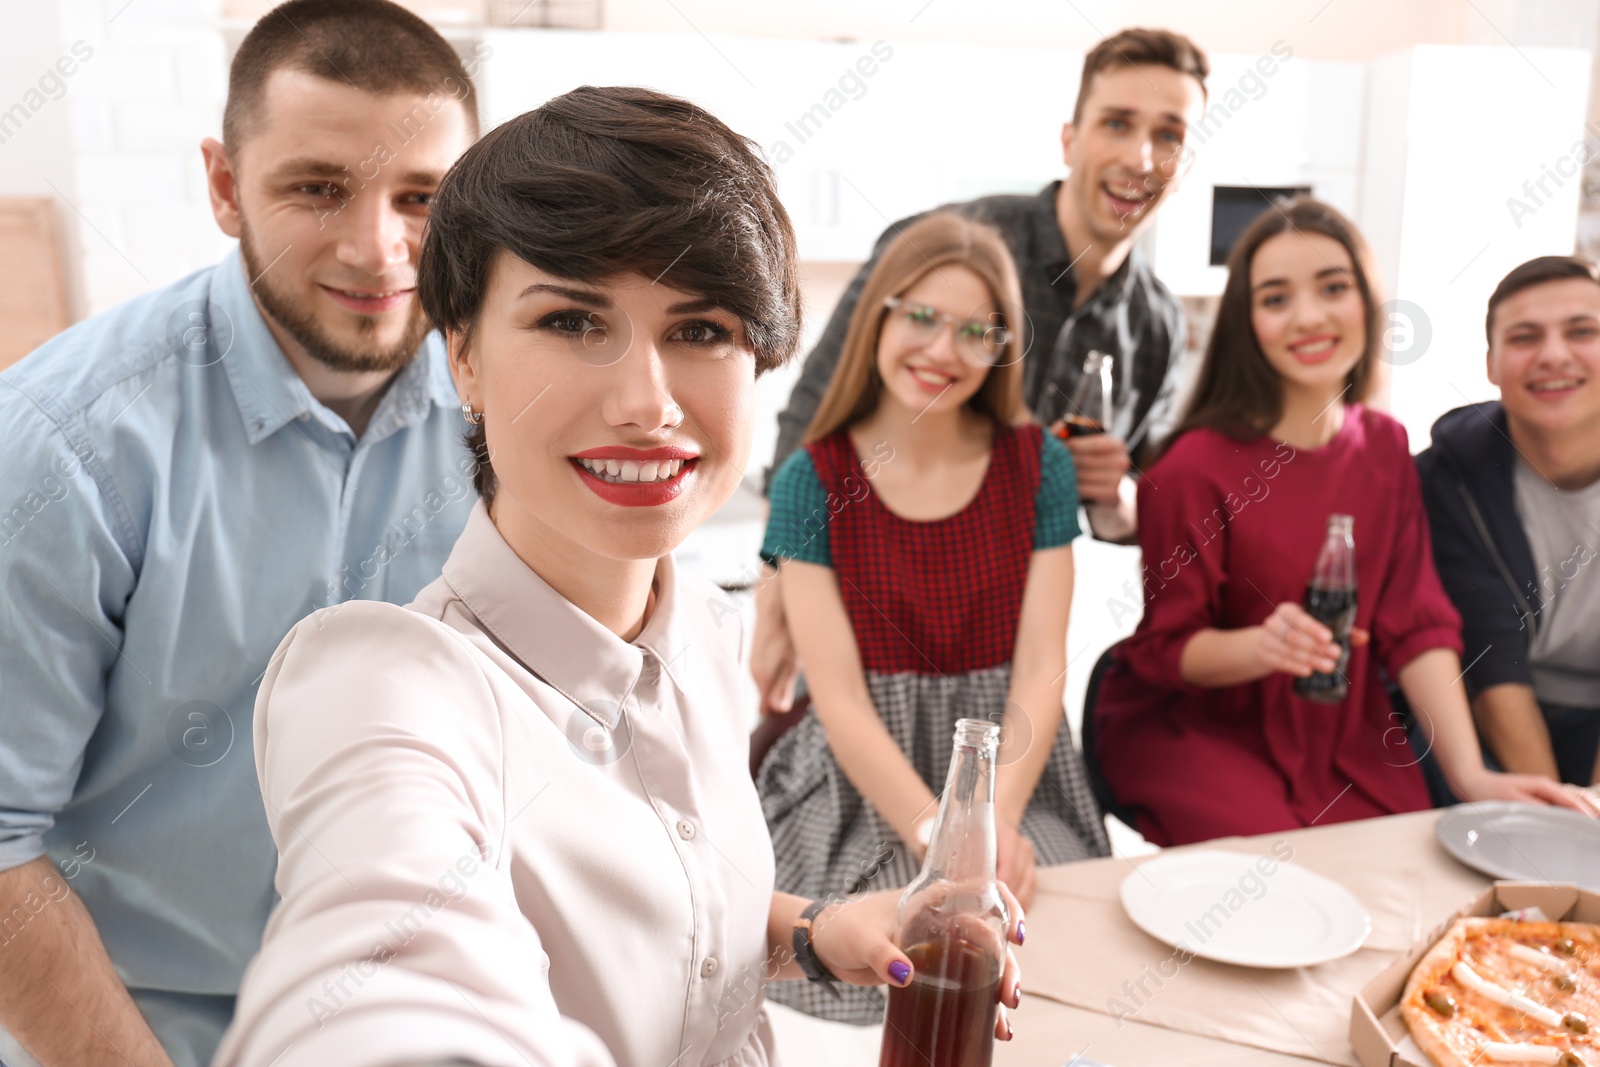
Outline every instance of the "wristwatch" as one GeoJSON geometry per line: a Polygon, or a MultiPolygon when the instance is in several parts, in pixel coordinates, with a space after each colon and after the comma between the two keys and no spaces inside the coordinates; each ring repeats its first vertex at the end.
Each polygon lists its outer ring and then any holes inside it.
{"type": "Polygon", "coordinates": [[[834,984],[838,979],[821,961],[816,954],[813,942],[813,919],[833,902],[824,898],[813,900],[793,922],[792,945],[796,961],[810,981],[822,983],[836,997],[840,996],[834,984]]]}

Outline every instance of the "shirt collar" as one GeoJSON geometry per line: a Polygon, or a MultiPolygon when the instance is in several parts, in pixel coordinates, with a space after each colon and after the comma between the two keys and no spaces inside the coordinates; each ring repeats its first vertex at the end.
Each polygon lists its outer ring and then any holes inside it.
{"type": "Polygon", "coordinates": [[[459,408],[460,402],[448,369],[445,347],[439,333],[431,330],[422,340],[415,358],[402,369],[384,396],[362,439],[375,442],[398,430],[424,421],[434,407],[459,408]]]}
{"type": "Polygon", "coordinates": [[[670,555],[658,560],[656,606],[648,623],[633,643],[626,642],[555,591],[510,548],[490,518],[483,502],[477,502],[442,572],[445,581],[500,646],[607,729],[614,728],[641,675],[646,651],[668,665],[686,646],[674,561],[670,555]]]}
{"type": "MultiPolygon", "coordinates": [[[[247,439],[253,446],[278,431],[295,418],[310,414],[337,432],[350,432],[343,420],[314,397],[282,351],[263,318],[250,291],[241,254],[236,246],[216,267],[204,321],[198,324],[205,333],[205,362],[222,364],[245,425],[247,439]]],[[[453,407],[459,403],[447,366],[442,339],[433,331],[426,335],[415,358],[401,371],[381,401],[364,437],[374,441],[425,419],[433,405],[453,407]]]]}
{"type": "MultiPolygon", "coordinates": [[[[1075,292],[1077,281],[1069,270],[1076,257],[1068,248],[1056,213],[1056,201],[1062,182],[1058,180],[1047,185],[1035,198],[1032,216],[1032,228],[1039,252],[1038,259],[1051,284],[1058,286],[1066,285],[1068,293],[1075,292]]],[[[1131,278],[1142,262],[1143,253],[1136,241],[1117,271],[1105,278],[1088,303],[1102,302],[1113,305],[1124,301],[1127,297],[1131,278]]]]}

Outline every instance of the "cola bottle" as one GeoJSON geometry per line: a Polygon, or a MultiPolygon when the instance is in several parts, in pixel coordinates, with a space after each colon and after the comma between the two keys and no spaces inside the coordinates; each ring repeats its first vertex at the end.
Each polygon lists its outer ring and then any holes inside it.
{"type": "Polygon", "coordinates": [[[907,987],[890,987],[879,1067],[990,1067],[1008,920],[996,879],[996,836],[994,788],[999,725],[985,720],[963,719],[956,723],[953,757],[922,870],[901,895],[897,916],[897,942],[915,967],[907,987]]]}
{"type": "Polygon", "coordinates": [[[1328,517],[1325,541],[1317,559],[1316,568],[1306,592],[1303,605],[1308,614],[1329,628],[1341,650],[1335,669],[1330,672],[1319,672],[1295,681],[1294,690],[1297,695],[1323,703],[1338,703],[1347,696],[1349,685],[1346,675],[1350,657],[1350,633],[1356,612],[1357,594],[1352,515],[1332,514],[1328,517]]]}
{"type": "Polygon", "coordinates": [[[1107,432],[1112,416],[1113,385],[1111,356],[1091,349],[1085,360],[1082,377],[1074,394],[1058,435],[1064,439],[1107,432]]]}

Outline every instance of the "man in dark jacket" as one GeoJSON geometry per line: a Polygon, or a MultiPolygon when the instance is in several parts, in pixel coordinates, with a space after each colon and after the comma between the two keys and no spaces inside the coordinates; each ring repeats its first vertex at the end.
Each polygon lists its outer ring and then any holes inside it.
{"type": "Polygon", "coordinates": [[[1417,457],[1439,573],[1463,619],[1467,686],[1481,735],[1494,758],[1508,771],[1537,773],[1584,786],[1600,779],[1600,566],[1593,565],[1600,554],[1600,270],[1577,257],[1549,256],[1527,262],[1507,274],[1488,301],[1488,377],[1501,389],[1501,400],[1459,408],[1444,415],[1433,427],[1431,448],[1417,457]]]}

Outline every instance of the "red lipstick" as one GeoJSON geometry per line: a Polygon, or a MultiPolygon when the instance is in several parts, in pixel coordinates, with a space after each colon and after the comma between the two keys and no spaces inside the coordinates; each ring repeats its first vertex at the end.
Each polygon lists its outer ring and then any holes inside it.
{"type": "Polygon", "coordinates": [[[570,456],[569,461],[585,486],[605,501],[622,507],[648,507],[666,504],[680,496],[696,474],[699,456],[696,452],[674,447],[660,447],[652,449],[637,449],[618,446],[607,446],[587,450],[570,456]],[[644,482],[625,482],[611,481],[601,477],[581,463],[582,459],[625,461],[640,463],[654,463],[678,460],[683,463],[678,473],[669,479],[644,482]]]}

